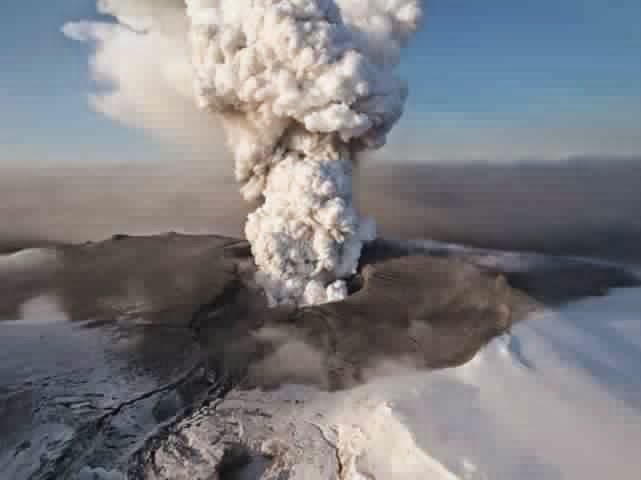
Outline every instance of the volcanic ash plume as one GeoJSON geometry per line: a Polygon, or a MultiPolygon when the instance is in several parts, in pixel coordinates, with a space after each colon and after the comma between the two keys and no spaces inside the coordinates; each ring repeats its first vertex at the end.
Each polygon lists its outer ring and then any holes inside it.
{"type": "Polygon", "coordinates": [[[355,274],[363,243],[375,237],[374,221],[360,217],[355,210],[352,195],[352,162],[357,151],[382,147],[387,134],[402,114],[408,88],[395,74],[400,48],[417,27],[421,14],[420,1],[411,0],[187,0],[197,98],[201,107],[220,114],[236,161],[236,176],[248,201],[262,201],[261,206],[247,218],[246,231],[259,271],[256,278],[264,288],[271,303],[315,304],[343,299],[347,294],[345,279],[355,274]]]}

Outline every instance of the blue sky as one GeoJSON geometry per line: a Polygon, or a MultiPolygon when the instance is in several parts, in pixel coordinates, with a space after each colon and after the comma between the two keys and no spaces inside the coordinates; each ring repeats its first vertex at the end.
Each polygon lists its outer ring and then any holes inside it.
{"type": "MultiPolygon", "coordinates": [[[[431,0],[427,5],[426,25],[406,53],[401,72],[410,79],[411,93],[406,116],[395,134],[396,142],[416,149],[407,156],[427,158],[549,156],[577,153],[641,153],[641,3],[637,0],[547,0],[531,1],[497,0],[431,0]]],[[[93,0],[4,0],[0,5],[0,162],[83,161],[140,161],[176,155],[177,150],[141,131],[125,128],[94,112],[87,103],[87,95],[92,89],[88,63],[90,47],[68,40],[59,31],[66,21],[96,17],[93,0]]]]}

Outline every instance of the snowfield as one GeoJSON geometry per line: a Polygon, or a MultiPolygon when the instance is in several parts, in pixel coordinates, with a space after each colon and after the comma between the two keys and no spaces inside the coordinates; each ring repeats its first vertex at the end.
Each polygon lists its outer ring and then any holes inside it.
{"type": "Polygon", "coordinates": [[[340,456],[345,480],[378,479],[507,479],[578,479],[635,478],[639,472],[639,447],[641,443],[641,316],[641,289],[617,291],[607,297],[582,301],[558,311],[549,311],[517,326],[512,333],[493,342],[465,366],[433,373],[411,373],[387,377],[346,393],[327,395],[311,404],[310,409],[323,417],[321,428],[326,439],[335,445],[340,456]]]}

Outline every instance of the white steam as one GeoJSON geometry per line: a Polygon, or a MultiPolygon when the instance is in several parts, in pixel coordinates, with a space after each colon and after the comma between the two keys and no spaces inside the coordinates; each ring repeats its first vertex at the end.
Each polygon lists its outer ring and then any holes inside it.
{"type": "Polygon", "coordinates": [[[375,238],[374,222],[358,217],[353,204],[351,175],[353,155],[358,151],[383,146],[387,134],[402,114],[408,89],[395,73],[400,46],[417,28],[421,12],[418,0],[400,0],[363,2],[326,0],[187,0],[187,13],[191,23],[190,35],[199,105],[221,115],[236,162],[236,176],[248,201],[263,200],[262,205],[248,217],[246,231],[259,271],[258,278],[272,303],[315,304],[342,299],[348,294],[344,279],[356,272],[363,243],[375,238]]]}
{"type": "Polygon", "coordinates": [[[94,49],[90,62],[90,72],[98,87],[89,97],[90,105],[95,111],[129,127],[145,129],[164,139],[173,141],[194,153],[207,152],[210,157],[222,157],[228,162],[222,132],[216,118],[196,108],[193,96],[193,71],[190,60],[188,36],[189,23],[184,0],[100,0],[97,5],[100,12],[114,17],[116,21],[83,21],[66,23],[62,30],[68,38],[91,44],[94,49]]]}
{"type": "Polygon", "coordinates": [[[82,22],[65,25],[64,32],[74,39],[95,42],[96,52],[91,65],[95,76],[112,87],[92,97],[94,108],[125,123],[179,135],[187,140],[216,147],[218,140],[217,120],[221,121],[235,159],[235,172],[245,199],[262,204],[247,220],[246,231],[259,270],[258,279],[272,303],[314,304],[343,299],[347,294],[345,279],[355,273],[363,243],[375,237],[375,222],[358,216],[352,200],[352,162],[357,151],[381,147],[403,110],[408,88],[396,73],[401,47],[417,28],[421,15],[420,0],[98,0],[99,11],[113,16],[118,22],[82,22]],[[216,115],[205,115],[192,110],[194,84],[199,107],[216,115]]]}

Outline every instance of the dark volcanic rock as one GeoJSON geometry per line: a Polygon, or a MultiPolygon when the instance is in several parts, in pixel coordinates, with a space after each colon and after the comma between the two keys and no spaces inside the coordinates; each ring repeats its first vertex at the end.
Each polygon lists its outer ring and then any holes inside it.
{"type": "Polygon", "coordinates": [[[298,381],[304,381],[305,374],[314,382],[329,388],[341,388],[360,383],[372,372],[387,362],[394,362],[417,368],[438,368],[459,365],[471,358],[483,345],[537,308],[537,304],[523,294],[509,287],[503,277],[485,274],[469,263],[421,256],[410,256],[367,266],[362,271],[363,288],[343,302],[311,307],[272,316],[265,321],[257,338],[272,343],[270,354],[250,368],[250,379],[259,383],[288,381],[290,376],[296,375],[298,381]]]}
{"type": "Polygon", "coordinates": [[[361,260],[363,265],[376,264],[397,258],[403,258],[409,255],[417,255],[451,259],[459,259],[491,274],[505,276],[510,286],[524,292],[530,297],[547,306],[559,305],[584,298],[605,295],[612,289],[639,286],[641,282],[639,276],[616,264],[587,259],[526,253],[496,251],[428,241],[410,242],[401,242],[378,239],[367,247],[361,260]]]}
{"type": "MultiPolygon", "coordinates": [[[[399,366],[426,369],[461,365],[492,339],[545,303],[557,303],[605,292],[608,288],[638,285],[638,278],[617,267],[563,259],[513,254],[509,263],[493,252],[377,241],[365,250],[360,273],[351,281],[352,296],[343,302],[297,309],[286,306],[268,310],[262,292],[254,285],[252,256],[247,242],[222,237],[170,235],[150,237],[117,236],[105,242],[53,247],[0,256],[0,321],[0,360],[0,478],[76,478],[84,468],[130,471],[130,478],[206,478],[198,468],[217,468],[219,478],[270,478],[289,478],[276,475],[286,455],[276,444],[264,449],[271,416],[289,418],[299,407],[286,402],[248,406],[258,401],[253,387],[267,388],[286,383],[303,383],[330,390],[351,387],[399,366]],[[226,425],[241,414],[244,427],[193,433],[198,421],[226,425]],[[211,448],[191,450],[184,437],[188,424],[193,438],[209,438],[211,448]],[[193,461],[195,472],[175,470],[188,455],[201,456],[208,450],[208,460],[193,461]],[[174,462],[174,477],[167,476],[161,462],[174,462]]],[[[282,432],[285,438],[295,440],[326,459],[332,450],[312,426],[282,432]]],[[[335,471],[335,463],[330,462],[323,468],[335,471]]]]}
{"type": "Polygon", "coordinates": [[[234,276],[234,265],[223,260],[225,246],[237,243],[234,239],[212,236],[186,236],[171,234],[157,237],[131,237],[120,235],[104,242],[73,245],[38,250],[34,254],[48,257],[46,262],[0,271],[3,300],[0,306],[0,318],[17,318],[20,307],[24,302],[39,295],[52,294],[60,298],[64,310],[71,320],[114,321],[128,319],[158,323],[173,322],[186,327],[196,306],[205,303],[234,276]]]}

